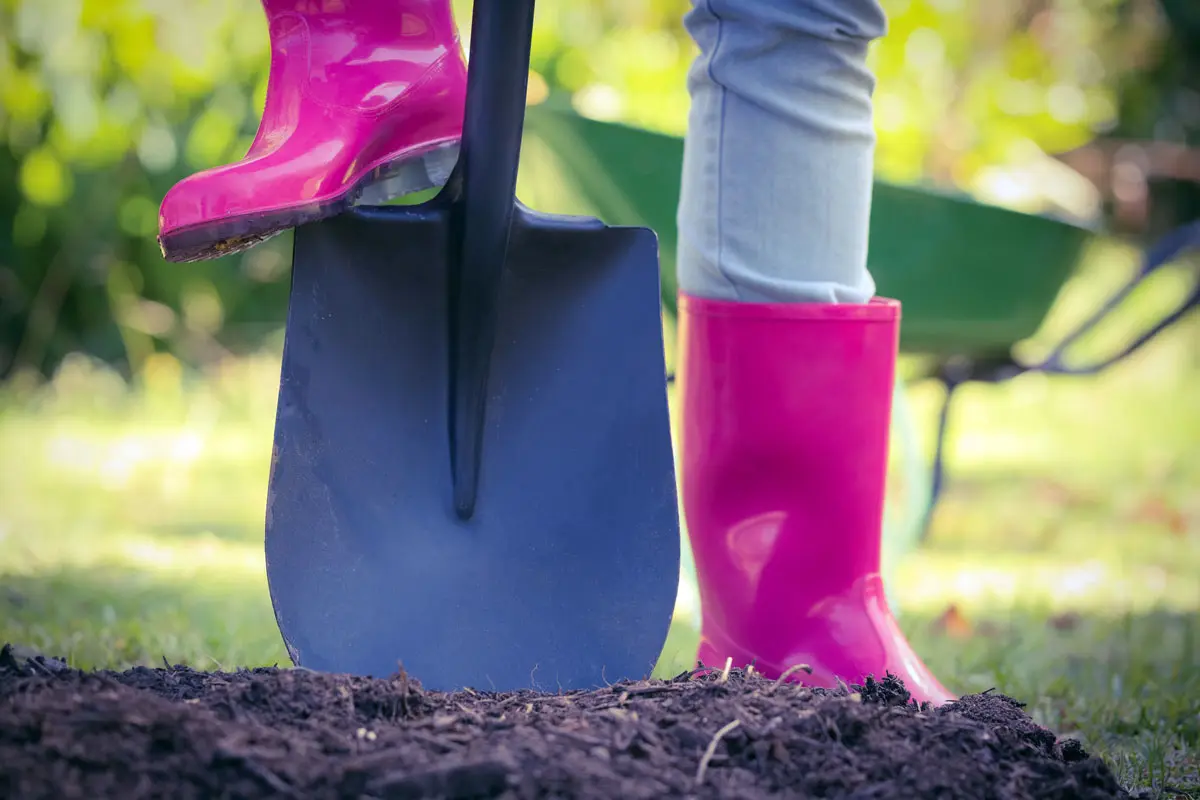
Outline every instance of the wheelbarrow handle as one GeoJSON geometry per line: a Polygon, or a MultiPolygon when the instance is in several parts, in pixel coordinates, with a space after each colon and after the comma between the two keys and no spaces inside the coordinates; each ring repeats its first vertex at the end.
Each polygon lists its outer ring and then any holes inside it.
{"type": "Polygon", "coordinates": [[[1172,263],[1189,250],[1200,249],[1200,219],[1172,231],[1145,251],[1140,269],[1126,284],[1109,298],[1096,312],[1062,340],[1040,363],[1026,368],[1053,374],[1089,375],[1097,373],[1133,354],[1164,330],[1172,325],[1200,304],[1200,281],[1190,294],[1173,310],[1119,351],[1108,357],[1089,364],[1078,366],[1067,365],[1063,359],[1067,349],[1103,321],[1146,280],[1162,267],[1172,263]]]}
{"type": "Polygon", "coordinates": [[[944,364],[938,375],[946,390],[939,416],[931,475],[931,491],[921,540],[927,536],[930,516],[942,493],[946,481],[945,444],[951,403],[955,390],[964,383],[972,381],[998,383],[1028,372],[1062,375],[1094,375],[1136,353],[1157,336],[1200,306],[1200,277],[1189,294],[1169,313],[1118,351],[1104,358],[1081,365],[1068,365],[1063,358],[1069,347],[1106,319],[1141,285],[1161,268],[1174,262],[1190,250],[1200,250],[1200,219],[1173,230],[1144,251],[1140,269],[1092,315],[1061,340],[1043,360],[1032,364],[1021,364],[1010,356],[986,361],[973,361],[966,359],[944,364]]]}
{"type": "Polygon", "coordinates": [[[524,123],[535,0],[476,0],[473,9],[464,124],[459,161],[451,180],[458,195],[451,207],[451,272],[450,301],[454,316],[452,324],[452,413],[451,450],[455,513],[465,520],[473,515],[477,497],[490,365],[495,339],[501,282],[516,205],[515,191],[524,123]]]}

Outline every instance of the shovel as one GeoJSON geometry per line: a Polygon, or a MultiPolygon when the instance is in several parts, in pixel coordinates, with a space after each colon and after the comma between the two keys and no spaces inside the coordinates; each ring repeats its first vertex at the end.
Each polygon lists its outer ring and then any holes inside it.
{"type": "Polygon", "coordinates": [[[441,194],[422,205],[364,207],[297,229],[266,514],[266,569],[277,621],[294,664],[319,671],[384,676],[403,668],[430,689],[570,690],[648,676],[663,647],[676,598],[680,534],[667,402],[656,237],[648,228],[606,226],[597,219],[539,214],[519,204],[514,195],[525,108],[534,0],[479,0],[474,4],[465,124],[460,161],[441,194]]]}

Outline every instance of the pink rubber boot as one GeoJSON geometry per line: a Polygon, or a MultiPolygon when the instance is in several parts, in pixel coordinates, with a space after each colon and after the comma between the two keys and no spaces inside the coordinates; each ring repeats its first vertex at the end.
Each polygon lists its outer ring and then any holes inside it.
{"type": "Polygon", "coordinates": [[[265,107],[256,137],[243,160],[193,175],[176,184],[165,196],[160,209],[159,242],[166,259],[177,262],[201,260],[244,250],[286,229],[339,213],[358,199],[375,203],[444,183],[456,160],[465,106],[466,66],[449,0],[262,0],[269,25],[272,53],[265,107]]]}
{"type": "Polygon", "coordinates": [[[888,609],[879,572],[889,425],[900,317],[900,303],[879,298],[866,305],[768,304],[717,301],[681,295],[679,306],[682,502],[696,565],[703,621],[699,658],[705,665],[749,665],[774,679],[795,665],[809,665],[813,673],[793,672],[809,685],[833,687],[837,679],[860,684],[868,674],[881,681],[887,671],[902,679],[915,700],[939,704],[953,699],[913,652],[888,609]]]}

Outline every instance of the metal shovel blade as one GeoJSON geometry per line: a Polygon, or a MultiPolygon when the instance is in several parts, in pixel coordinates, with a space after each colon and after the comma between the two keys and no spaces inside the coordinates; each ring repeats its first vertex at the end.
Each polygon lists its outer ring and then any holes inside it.
{"type": "Polygon", "coordinates": [[[266,521],[267,572],[277,620],[294,662],[315,670],[384,676],[402,666],[430,689],[575,689],[648,675],[663,646],[676,598],[680,535],[667,405],[656,238],[648,229],[608,227],[596,220],[538,215],[517,205],[497,297],[474,511],[466,520],[455,509],[451,437],[454,413],[452,332],[461,326],[447,288],[453,279],[450,206],[435,199],[424,206],[359,209],[297,230],[266,521]]]}

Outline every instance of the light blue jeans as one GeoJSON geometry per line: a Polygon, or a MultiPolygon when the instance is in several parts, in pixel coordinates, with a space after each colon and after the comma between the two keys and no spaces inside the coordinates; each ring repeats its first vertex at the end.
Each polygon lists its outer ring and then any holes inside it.
{"type": "Polygon", "coordinates": [[[872,99],[875,81],[865,62],[869,43],[886,34],[886,17],[877,0],[694,0],[684,24],[701,51],[687,79],[692,102],[686,139],[678,223],[680,237],[677,270],[680,288],[686,293],[716,299],[762,302],[865,303],[876,288],[866,265],[875,142],[872,99]]]}

